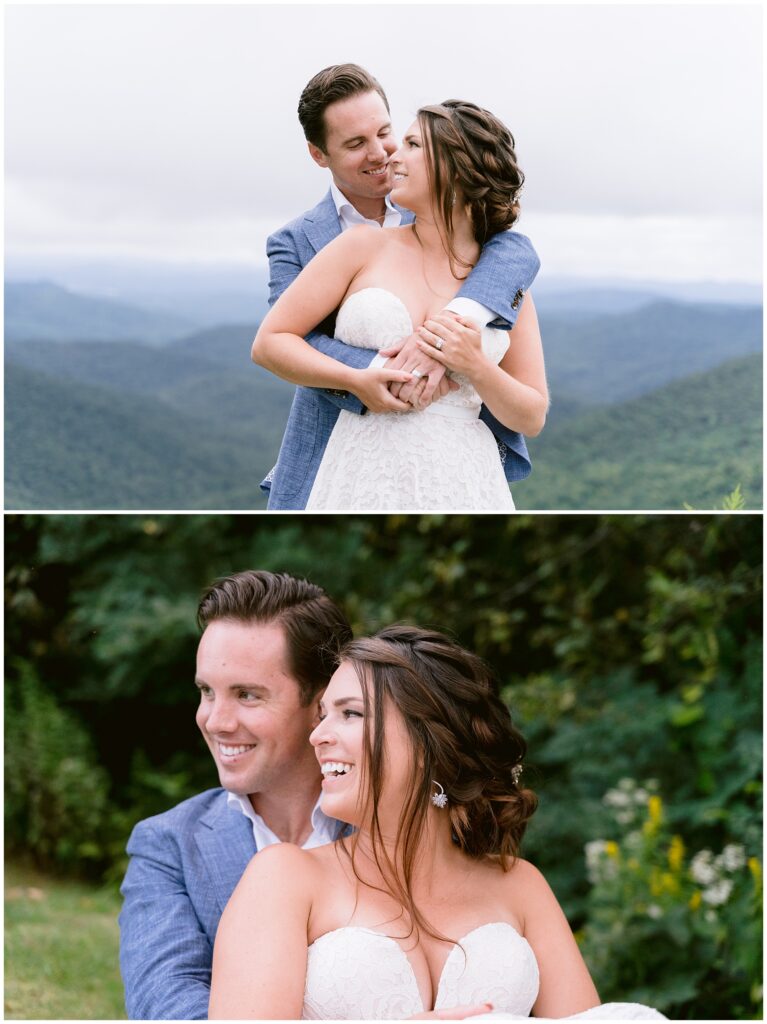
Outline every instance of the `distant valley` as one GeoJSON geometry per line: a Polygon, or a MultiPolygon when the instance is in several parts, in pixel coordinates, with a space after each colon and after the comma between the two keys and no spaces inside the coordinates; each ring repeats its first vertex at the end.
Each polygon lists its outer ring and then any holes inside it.
{"type": "MultiPolygon", "coordinates": [[[[294,388],[251,364],[248,352],[258,321],[209,325],[123,302],[71,292],[49,282],[6,285],[6,508],[80,508],[255,509],[266,506],[257,484],[275,460],[294,388]]],[[[513,489],[518,508],[550,509],[715,507],[740,482],[749,508],[761,507],[761,307],[675,301],[649,294],[637,298],[595,290],[592,303],[583,291],[568,310],[565,292],[537,298],[552,396],[550,419],[542,435],[530,442],[535,473],[513,489]]]]}

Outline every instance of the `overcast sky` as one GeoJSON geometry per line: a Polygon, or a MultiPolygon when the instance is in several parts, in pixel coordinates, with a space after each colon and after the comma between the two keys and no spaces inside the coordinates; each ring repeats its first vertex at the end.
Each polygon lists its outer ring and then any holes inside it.
{"type": "Polygon", "coordinates": [[[9,256],[59,255],[263,263],[265,235],[315,204],[328,188],[328,174],[311,163],[295,113],[299,93],[317,69],[352,60],[374,72],[389,94],[395,130],[402,135],[419,105],[454,97],[478,102],[502,118],[512,130],[527,181],[519,230],[531,236],[548,275],[759,281],[761,274],[761,9],[757,6],[355,5],[8,6],[6,12],[6,249],[9,256]]]}

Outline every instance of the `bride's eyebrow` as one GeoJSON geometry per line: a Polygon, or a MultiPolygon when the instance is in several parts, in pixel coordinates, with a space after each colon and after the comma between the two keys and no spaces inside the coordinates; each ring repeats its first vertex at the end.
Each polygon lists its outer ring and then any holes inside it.
{"type": "MultiPolygon", "coordinates": [[[[357,696],[349,696],[336,699],[332,703],[333,708],[339,708],[354,702],[363,703],[362,698],[357,696]]],[[[325,704],[321,699],[319,702],[319,706],[321,710],[325,710],[325,704]]]]}

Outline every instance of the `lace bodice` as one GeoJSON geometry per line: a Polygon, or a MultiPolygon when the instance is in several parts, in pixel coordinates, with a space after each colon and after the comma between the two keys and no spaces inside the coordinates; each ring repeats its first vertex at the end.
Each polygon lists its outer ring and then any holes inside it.
{"type": "MultiPolygon", "coordinates": [[[[376,287],[367,287],[349,296],[340,307],[336,322],[335,337],[355,347],[371,349],[385,348],[413,332],[413,326],[408,310],[398,296],[388,290],[376,287]]],[[[459,374],[450,374],[460,387],[439,400],[436,406],[447,406],[477,408],[481,407],[481,399],[467,378],[459,374]]],[[[502,359],[509,345],[508,333],[487,327],[482,330],[481,338],[483,353],[496,364],[502,359]]]]}
{"type": "MultiPolygon", "coordinates": [[[[350,926],[326,933],[309,946],[303,1019],[403,1019],[432,1008],[423,1006],[415,974],[406,953],[393,938],[370,929],[350,926]]],[[[538,994],[539,978],[537,962],[529,944],[509,923],[489,923],[474,929],[450,950],[439,980],[434,1009],[446,1009],[460,1005],[491,1002],[496,1011],[527,1017],[538,994]]]]}
{"type": "MultiPolygon", "coordinates": [[[[329,438],[306,506],[308,510],[363,511],[511,511],[515,507],[504,474],[499,447],[489,427],[481,419],[481,398],[467,379],[455,374],[459,388],[424,409],[359,415],[342,409],[329,438]]],[[[336,322],[335,337],[358,347],[379,349],[413,333],[409,312],[397,295],[382,288],[368,287],[351,295],[340,307],[336,322]]],[[[508,346],[507,333],[486,329],[482,333],[483,350],[499,361],[508,346]]]]}

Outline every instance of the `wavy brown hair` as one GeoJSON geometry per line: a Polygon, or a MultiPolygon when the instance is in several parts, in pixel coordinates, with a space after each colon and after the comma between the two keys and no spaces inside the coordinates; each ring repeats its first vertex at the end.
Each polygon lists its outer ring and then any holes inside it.
{"type": "MultiPolygon", "coordinates": [[[[454,843],[469,856],[478,859],[491,856],[507,871],[517,856],[526,825],[538,805],[535,794],[515,780],[526,751],[526,743],[512,722],[509,711],[497,694],[492,675],[483,661],[440,632],[407,625],[385,627],[373,637],[350,641],[341,651],[340,660],[353,664],[362,685],[365,719],[362,812],[369,825],[375,862],[412,923],[438,938],[415,906],[412,894],[413,868],[430,807],[434,779],[445,788],[454,843]],[[384,707],[390,700],[404,721],[413,751],[411,779],[396,836],[395,849],[401,852],[401,867],[386,853],[377,812],[385,771],[384,707]]],[[[353,836],[351,854],[353,863],[356,840],[353,836]]]]}
{"type": "Polygon", "coordinates": [[[458,257],[454,249],[453,208],[457,188],[462,194],[471,219],[475,239],[481,248],[494,234],[512,227],[520,213],[519,197],[525,178],[517,163],[514,138],[506,126],[490,112],[470,102],[451,99],[440,104],[421,107],[417,113],[424,143],[427,176],[433,192],[435,210],[445,225],[448,251],[452,261],[466,267],[471,266],[458,257]]]}

